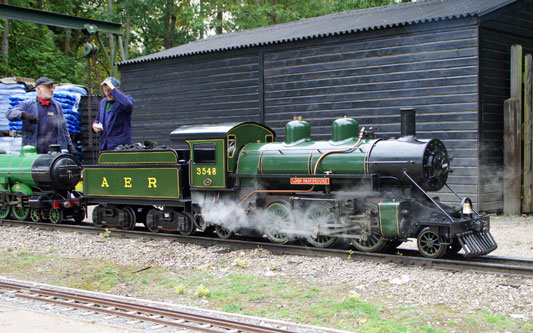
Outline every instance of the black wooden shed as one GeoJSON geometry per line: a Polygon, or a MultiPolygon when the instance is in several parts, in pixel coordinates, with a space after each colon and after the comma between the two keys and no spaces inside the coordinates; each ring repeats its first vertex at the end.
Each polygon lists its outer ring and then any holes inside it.
{"type": "MultiPolygon", "coordinates": [[[[153,54],[119,63],[124,90],[135,98],[133,133],[135,142],[153,138],[161,144],[170,144],[169,133],[180,125],[237,121],[263,121],[283,140],[285,123],[295,116],[301,116],[311,123],[314,139],[329,139],[331,122],[336,118],[346,116],[356,118],[363,126],[371,126],[382,136],[399,136],[400,108],[411,107],[417,111],[417,136],[421,138],[437,137],[443,140],[454,157],[452,164],[454,171],[448,182],[461,194],[471,197],[479,209],[485,211],[501,210],[503,206],[503,101],[509,97],[509,61],[511,44],[522,44],[525,53],[533,53],[533,0],[420,0],[416,2],[340,13],[283,24],[215,36],[153,54]]],[[[443,201],[451,201],[452,193],[444,192],[439,194],[443,201]]]]}

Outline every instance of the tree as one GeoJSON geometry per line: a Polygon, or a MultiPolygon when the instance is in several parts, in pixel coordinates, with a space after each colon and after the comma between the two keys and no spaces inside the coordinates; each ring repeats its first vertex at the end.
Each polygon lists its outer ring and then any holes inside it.
{"type": "MultiPolygon", "coordinates": [[[[2,35],[2,56],[3,64],[6,68],[7,67],[9,63],[8,59],[9,41],[8,35],[9,33],[9,23],[7,19],[4,19],[2,24],[3,28],[2,35]]],[[[3,4],[6,5],[8,4],[8,0],[3,0],[3,4]]]]}

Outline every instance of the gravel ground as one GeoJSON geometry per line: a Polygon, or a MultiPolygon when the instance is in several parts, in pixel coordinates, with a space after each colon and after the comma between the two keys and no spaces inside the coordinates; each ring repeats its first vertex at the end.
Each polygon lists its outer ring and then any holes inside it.
{"type": "MultiPolygon", "coordinates": [[[[229,263],[246,258],[248,272],[270,278],[286,278],[297,281],[308,281],[319,284],[342,284],[350,286],[349,294],[377,303],[385,308],[410,307],[431,311],[440,305],[442,312],[428,320],[428,325],[438,325],[438,318],[443,321],[461,320],[465,314],[483,311],[502,314],[517,324],[516,329],[507,329],[503,331],[521,331],[521,327],[530,327],[533,319],[533,279],[500,275],[465,272],[461,273],[367,262],[350,262],[335,258],[311,258],[288,255],[280,257],[263,250],[249,250],[229,251],[213,247],[207,249],[196,245],[159,241],[151,241],[139,239],[101,238],[89,235],[36,230],[30,228],[0,227],[0,236],[4,251],[24,251],[28,253],[49,253],[54,250],[55,255],[82,260],[89,258],[113,259],[118,264],[152,267],[162,267],[171,270],[208,270],[211,275],[227,275],[231,269],[221,265],[221,261],[229,263]]],[[[492,217],[491,232],[500,247],[490,255],[518,257],[533,259],[533,217],[492,217]]],[[[131,295],[136,292],[126,288],[113,291],[118,294],[131,295]]],[[[24,279],[42,282],[38,274],[24,279]]],[[[173,300],[160,295],[161,300],[173,300]]],[[[410,242],[407,247],[412,247],[414,242],[410,242]]]]}

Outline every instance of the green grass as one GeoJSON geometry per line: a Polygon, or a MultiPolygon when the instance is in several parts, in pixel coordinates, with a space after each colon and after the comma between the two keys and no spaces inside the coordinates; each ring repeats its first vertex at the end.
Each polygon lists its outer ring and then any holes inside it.
{"type": "Polygon", "coordinates": [[[240,304],[234,303],[228,303],[230,304],[226,304],[222,307],[222,311],[227,312],[233,313],[237,313],[241,311],[242,310],[242,306],[240,304]]]}
{"type": "Polygon", "coordinates": [[[319,300],[314,305],[310,306],[310,310],[314,311],[319,318],[326,318],[343,313],[345,317],[352,318],[357,318],[363,316],[370,318],[370,319],[381,320],[380,312],[380,308],[375,305],[360,301],[355,297],[348,297],[339,301],[334,299],[328,298],[319,300]]]}
{"type": "Polygon", "coordinates": [[[493,324],[500,329],[510,329],[515,328],[515,324],[508,320],[507,317],[501,314],[489,314],[488,312],[484,311],[481,315],[484,322],[491,324],[493,324]]]}
{"type": "Polygon", "coordinates": [[[141,283],[145,285],[146,285],[150,284],[150,280],[147,276],[143,276],[141,279],[141,283]]]}
{"type": "MultiPolygon", "coordinates": [[[[187,269],[173,270],[157,267],[142,271],[143,267],[119,265],[111,260],[85,260],[64,258],[56,251],[48,251],[45,255],[28,253],[23,249],[6,249],[0,257],[0,274],[12,277],[82,289],[126,294],[152,299],[210,308],[215,310],[252,315],[360,332],[427,332],[434,333],[452,331],[529,331],[533,326],[533,322],[524,323],[519,320],[514,321],[502,314],[478,311],[465,315],[466,303],[457,309],[441,304],[423,307],[407,306],[385,306],[380,304],[391,304],[391,300],[376,299],[370,294],[357,295],[353,293],[353,285],[348,283],[342,284],[316,283],[309,281],[295,281],[280,274],[270,278],[257,274],[246,265],[222,263],[212,269],[187,269]],[[222,264],[226,269],[221,273],[222,264]]],[[[269,271],[268,265],[263,269],[269,271]]]]}

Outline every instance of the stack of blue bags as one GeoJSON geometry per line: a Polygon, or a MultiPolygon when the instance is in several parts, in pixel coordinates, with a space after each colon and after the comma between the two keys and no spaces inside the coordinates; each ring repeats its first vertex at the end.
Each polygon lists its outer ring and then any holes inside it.
{"type": "MultiPolygon", "coordinates": [[[[24,93],[15,94],[10,96],[9,99],[9,105],[8,109],[12,109],[16,107],[19,103],[25,100],[32,98],[36,98],[36,92],[27,92],[29,93],[24,92],[24,93]]],[[[14,130],[21,131],[22,129],[22,122],[21,120],[19,121],[9,121],[9,128],[10,130],[14,130]]]]}
{"type": "MultiPolygon", "coordinates": [[[[82,87],[71,85],[64,85],[54,88],[54,99],[61,103],[69,132],[75,134],[81,134],[81,120],[79,112],[79,107],[81,96],[87,96],[87,91],[82,87]]],[[[81,136],[77,136],[81,139],[77,141],[73,140],[73,144],[76,149],[78,158],[81,162],[82,156],[82,145],[81,136]]]]}
{"type": "Polygon", "coordinates": [[[10,103],[9,97],[13,95],[20,94],[26,94],[26,88],[25,84],[10,84],[0,83],[0,131],[7,131],[10,129],[8,121],[6,117],[6,113],[9,107],[10,103]]]}
{"type": "Polygon", "coordinates": [[[79,113],[79,107],[81,96],[86,96],[87,94],[86,90],[80,87],[72,85],[65,85],[63,86],[59,86],[54,89],[54,99],[61,103],[67,124],[68,130],[70,133],[79,134],[81,133],[81,119],[79,113]]]}
{"type": "MultiPolygon", "coordinates": [[[[63,112],[67,123],[68,131],[73,134],[81,134],[81,121],[79,113],[79,105],[82,95],[86,97],[87,93],[83,88],[71,85],[66,85],[64,86],[60,86],[54,89],[54,99],[60,103],[63,109],[63,112]]],[[[15,108],[19,103],[27,99],[36,98],[36,92],[29,92],[27,93],[10,95],[9,109],[15,108]]],[[[9,124],[9,129],[14,130],[22,130],[22,121],[11,121],[9,124]]]]}

